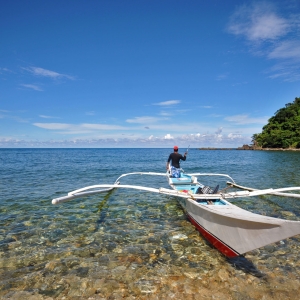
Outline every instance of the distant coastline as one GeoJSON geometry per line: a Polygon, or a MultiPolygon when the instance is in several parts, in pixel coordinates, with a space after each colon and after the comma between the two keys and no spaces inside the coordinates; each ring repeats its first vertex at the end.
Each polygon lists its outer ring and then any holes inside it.
{"type": "Polygon", "coordinates": [[[220,148],[206,147],[208,148],[202,147],[204,148],[197,148],[197,150],[238,150],[238,148],[220,148]]]}
{"type": "Polygon", "coordinates": [[[246,150],[263,151],[300,151],[300,149],[294,148],[264,148],[252,146],[246,145],[241,146],[243,147],[233,148],[221,148],[209,147],[205,147],[197,148],[197,150],[246,150]]]}

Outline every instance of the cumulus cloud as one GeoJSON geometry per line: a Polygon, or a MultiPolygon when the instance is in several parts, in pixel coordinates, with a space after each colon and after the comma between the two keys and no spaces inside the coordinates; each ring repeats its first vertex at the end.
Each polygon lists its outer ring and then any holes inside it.
{"type": "Polygon", "coordinates": [[[243,138],[241,137],[243,136],[239,134],[229,133],[228,136],[228,138],[232,140],[237,139],[243,138]]]}
{"type": "Polygon", "coordinates": [[[164,138],[165,139],[167,140],[174,139],[173,136],[169,135],[171,134],[166,134],[164,138]]]}
{"type": "Polygon", "coordinates": [[[78,138],[59,140],[48,140],[44,141],[15,139],[8,137],[0,137],[0,147],[76,147],[147,147],[145,148],[154,147],[166,147],[173,146],[174,141],[179,145],[190,145],[191,148],[198,147],[237,147],[251,142],[251,137],[240,134],[233,133],[219,134],[208,134],[210,133],[202,134],[199,133],[195,134],[186,134],[174,136],[170,134],[165,134],[167,135],[159,137],[152,135],[146,138],[133,136],[120,138],[120,137],[113,137],[110,133],[109,137],[94,138],[78,138]]]}
{"type": "Polygon", "coordinates": [[[220,127],[220,129],[219,127],[215,133],[217,134],[221,134],[222,132],[222,127],[220,127]]]}

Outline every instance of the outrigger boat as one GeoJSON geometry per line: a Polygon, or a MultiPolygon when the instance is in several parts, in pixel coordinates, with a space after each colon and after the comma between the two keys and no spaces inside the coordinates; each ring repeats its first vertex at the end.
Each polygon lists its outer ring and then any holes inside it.
{"type": "Polygon", "coordinates": [[[287,238],[300,234],[300,221],[293,221],[259,215],[242,209],[226,200],[238,197],[248,197],[268,194],[300,198],[300,194],[284,193],[282,192],[300,190],[300,187],[293,187],[274,189],[257,190],[237,185],[229,175],[223,174],[215,174],[201,173],[187,174],[181,171],[180,178],[175,178],[171,177],[169,172],[165,173],[141,172],[122,174],[113,184],[102,184],[85,187],[68,193],[67,196],[57,198],[52,200],[52,204],[57,204],[80,197],[100,193],[107,192],[117,188],[128,188],[174,196],[178,197],[180,203],[191,222],[203,236],[207,240],[216,248],[227,257],[232,258],[250,251],[287,238]],[[130,175],[139,175],[166,176],[171,189],[146,187],[135,185],[124,185],[120,184],[120,179],[130,175]],[[236,191],[232,192],[218,191],[218,186],[213,189],[200,183],[196,176],[220,176],[229,178],[231,180],[227,184],[232,187],[244,189],[244,191],[236,191]]]}

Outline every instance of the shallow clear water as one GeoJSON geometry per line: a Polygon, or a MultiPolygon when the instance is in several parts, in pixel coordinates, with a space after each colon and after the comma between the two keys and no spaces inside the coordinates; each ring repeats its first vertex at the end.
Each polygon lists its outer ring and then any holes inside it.
{"type": "MultiPolygon", "coordinates": [[[[133,190],[119,190],[77,199],[55,206],[51,204],[51,199],[66,195],[69,191],[89,185],[114,182],[120,174],[139,171],[165,172],[165,165],[170,149],[0,149],[0,295],[1,299],[95,299],[202,299],[260,299],[295,298],[300,287],[300,236],[294,237],[251,252],[236,260],[227,260],[204,240],[187,220],[176,198],[133,190]]],[[[180,165],[188,173],[200,172],[229,174],[238,184],[258,188],[300,186],[300,152],[216,150],[206,151],[190,149],[187,160],[180,165]]],[[[300,199],[268,196],[236,200],[232,203],[256,213],[293,220],[300,220],[300,199]]],[[[156,187],[168,187],[165,177],[138,176],[121,179],[123,184],[135,184],[156,187]]],[[[211,177],[207,181],[200,179],[204,184],[213,186],[220,181],[211,177]]]]}

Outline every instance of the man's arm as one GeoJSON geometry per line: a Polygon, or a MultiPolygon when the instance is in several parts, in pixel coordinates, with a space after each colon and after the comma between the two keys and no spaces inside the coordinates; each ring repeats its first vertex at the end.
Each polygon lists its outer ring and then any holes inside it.
{"type": "Polygon", "coordinates": [[[167,161],[166,168],[168,171],[170,167],[171,155],[170,153],[168,160],[167,161]]]}

